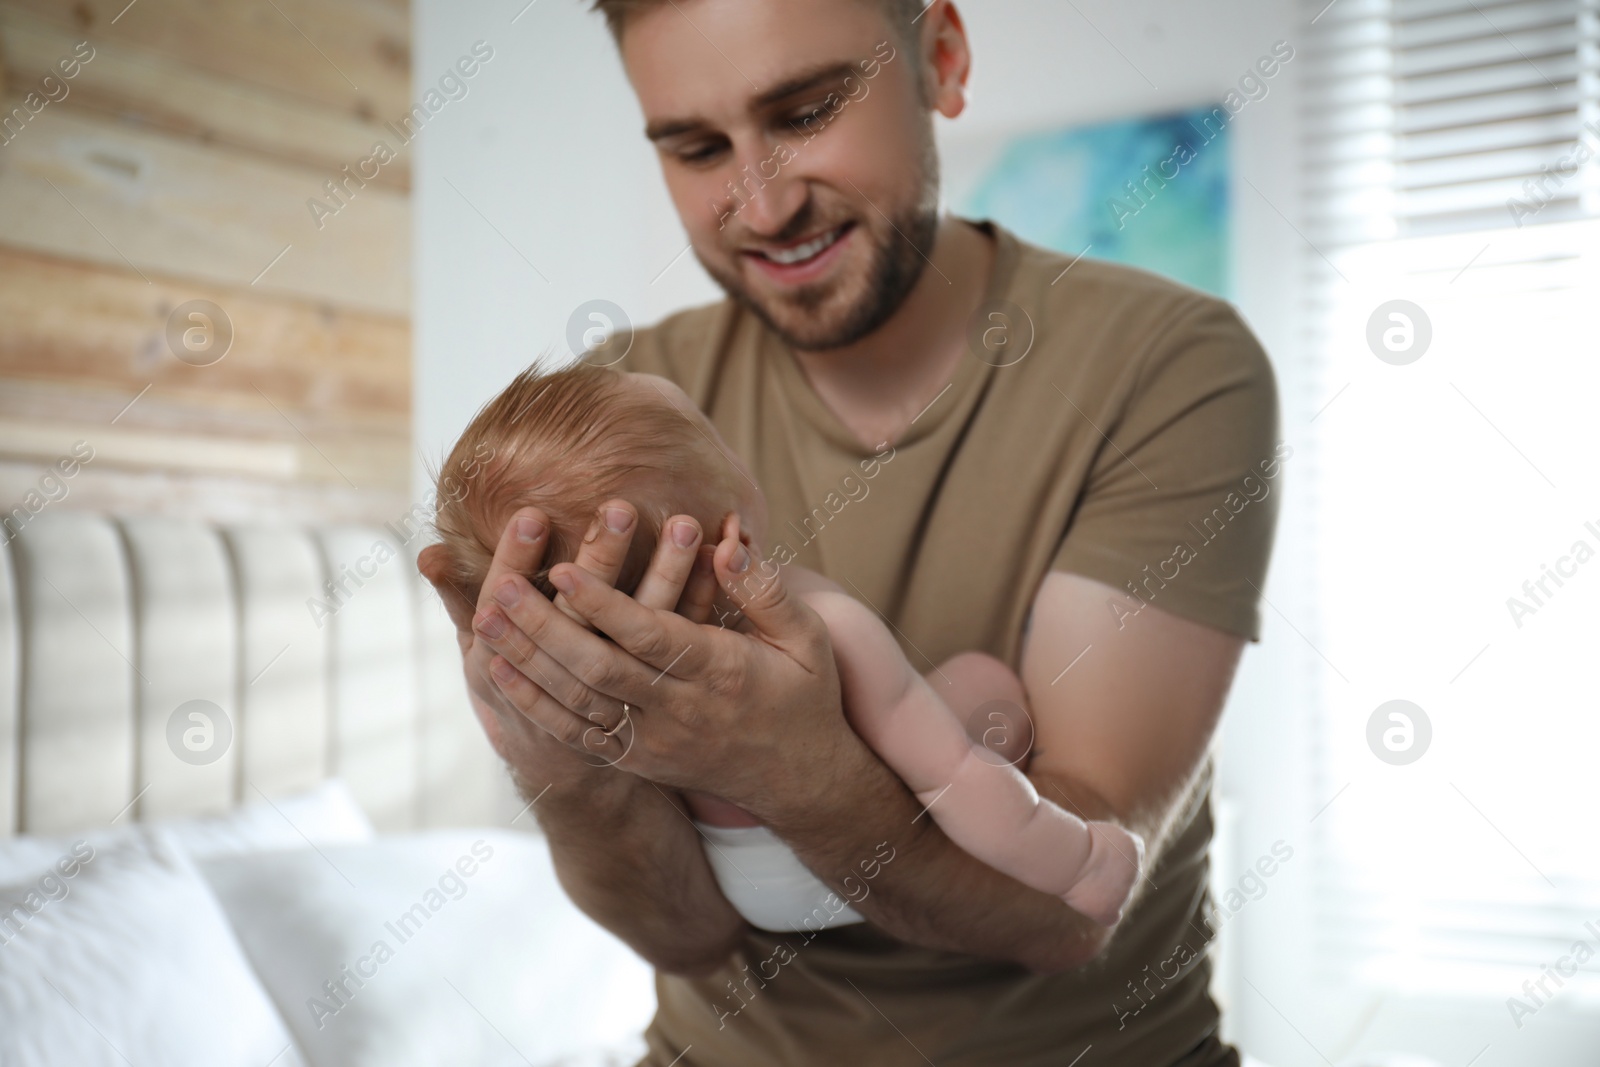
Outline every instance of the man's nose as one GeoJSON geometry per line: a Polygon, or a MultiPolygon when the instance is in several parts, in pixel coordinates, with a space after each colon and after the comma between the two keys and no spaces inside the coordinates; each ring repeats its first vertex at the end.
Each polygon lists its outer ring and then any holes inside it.
{"type": "Polygon", "coordinates": [[[793,151],[762,140],[741,150],[737,159],[738,171],[733,183],[739,194],[733,206],[745,228],[762,237],[771,237],[780,233],[802,208],[809,194],[805,180],[794,170],[793,151]]]}

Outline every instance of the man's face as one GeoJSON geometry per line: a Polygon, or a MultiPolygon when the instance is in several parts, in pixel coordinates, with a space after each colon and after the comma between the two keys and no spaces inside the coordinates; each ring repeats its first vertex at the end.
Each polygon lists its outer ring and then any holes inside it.
{"type": "Polygon", "coordinates": [[[932,252],[937,220],[938,164],[917,61],[876,4],[859,0],[677,0],[648,7],[629,20],[622,43],[622,58],[641,104],[671,195],[700,261],[716,281],[797,349],[824,349],[847,344],[871,332],[891,316],[912,289],[932,252]]]}

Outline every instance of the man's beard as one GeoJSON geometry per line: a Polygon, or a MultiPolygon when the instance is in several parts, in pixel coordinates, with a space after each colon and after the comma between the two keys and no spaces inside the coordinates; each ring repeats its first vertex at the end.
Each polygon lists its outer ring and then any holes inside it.
{"type": "MultiPolygon", "coordinates": [[[[879,328],[898,310],[919,280],[933,253],[938,227],[937,172],[924,171],[923,191],[916,201],[889,219],[875,212],[870,220],[858,220],[847,238],[866,242],[868,255],[865,290],[847,306],[839,306],[840,280],[799,288],[784,298],[758,298],[743,285],[738,269],[730,272],[701,259],[702,265],[729,296],[751,310],[764,324],[794,349],[823,350],[849,345],[879,328]],[[883,228],[875,231],[867,221],[879,222],[883,228]]],[[[805,207],[776,239],[783,242],[816,231],[814,200],[805,207]]]]}

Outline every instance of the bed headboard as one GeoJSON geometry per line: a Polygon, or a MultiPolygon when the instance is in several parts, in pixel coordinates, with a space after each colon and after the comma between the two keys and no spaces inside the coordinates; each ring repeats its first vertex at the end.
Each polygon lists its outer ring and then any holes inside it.
{"type": "Polygon", "coordinates": [[[31,519],[8,544],[0,536],[0,835],[67,833],[130,818],[153,819],[213,812],[342,777],[381,830],[499,821],[511,795],[467,703],[452,628],[437,598],[416,573],[413,554],[387,528],[346,526],[310,530],[269,526],[215,526],[179,519],[46,511],[31,519]]]}

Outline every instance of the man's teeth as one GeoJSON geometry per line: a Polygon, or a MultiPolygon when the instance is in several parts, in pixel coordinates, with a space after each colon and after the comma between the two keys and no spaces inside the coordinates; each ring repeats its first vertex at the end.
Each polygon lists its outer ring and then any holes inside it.
{"type": "Polygon", "coordinates": [[[787,250],[775,250],[764,253],[766,257],[782,265],[791,265],[811,259],[835,243],[842,235],[842,228],[830,232],[803,244],[787,250]]]}

